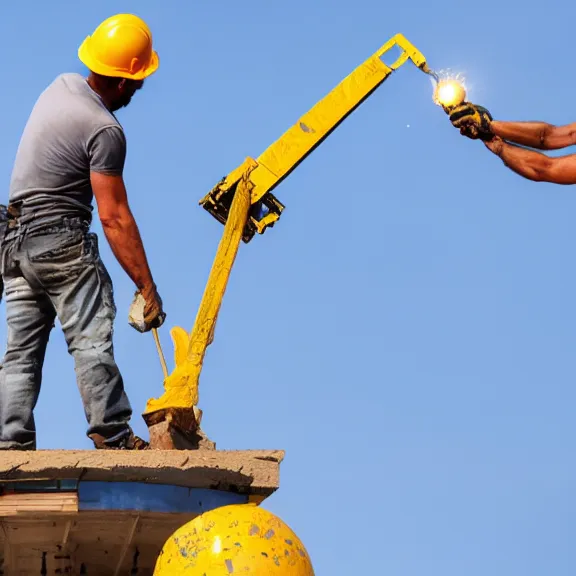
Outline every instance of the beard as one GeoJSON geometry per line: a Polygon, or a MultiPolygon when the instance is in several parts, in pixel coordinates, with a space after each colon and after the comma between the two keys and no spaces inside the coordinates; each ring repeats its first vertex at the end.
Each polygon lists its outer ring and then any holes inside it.
{"type": "Polygon", "coordinates": [[[120,109],[128,106],[132,99],[132,95],[126,95],[121,97],[114,101],[111,105],[111,111],[114,112],[120,110],[120,109]]]}

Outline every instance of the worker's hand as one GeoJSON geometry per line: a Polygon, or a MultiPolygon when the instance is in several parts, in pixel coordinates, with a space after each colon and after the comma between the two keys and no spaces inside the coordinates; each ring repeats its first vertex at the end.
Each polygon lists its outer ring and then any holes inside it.
{"type": "Polygon", "coordinates": [[[166,315],[163,310],[163,304],[154,284],[136,293],[129,311],[129,324],[134,328],[140,332],[146,332],[154,328],[160,327],[164,322],[166,315]]]}
{"type": "Polygon", "coordinates": [[[491,129],[491,125],[492,117],[489,111],[484,107],[467,102],[465,102],[457,106],[448,110],[450,120],[454,127],[458,128],[461,134],[472,139],[490,140],[494,136],[491,129]]]}

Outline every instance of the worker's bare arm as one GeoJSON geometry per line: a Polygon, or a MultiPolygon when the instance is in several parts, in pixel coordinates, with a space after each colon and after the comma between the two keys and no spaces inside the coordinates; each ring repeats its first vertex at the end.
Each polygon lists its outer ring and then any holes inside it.
{"type": "Polygon", "coordinates": [[[576,144],[576,123],[561,126],[557,126],[543,122],[520,122],[498,121],[494,120],[491,123],[492,132],[504,140],[532,148],[543,150],[554,150],[564,148],[576,144]]]}
{"type": "Polygon", "coordinates": [[[154,284],[137,224],[130,209],[123,177],[119,175],[108,175],[96,172],[91,172],[91,183],[104,233],[116,258],[122,267],[133,281],[139,290],[144,291],[149,290],[154,284]]]}
{"type": "Polygon", "coordinates": [[[485,143],[486,147],[501,159],[508,168],[527,179],[534,181],[568,185],[576,184],[576,154],[561,157],[551,158],[539,152],[522,148],[508,143],[496,136],[494,139],[485,143]]]}

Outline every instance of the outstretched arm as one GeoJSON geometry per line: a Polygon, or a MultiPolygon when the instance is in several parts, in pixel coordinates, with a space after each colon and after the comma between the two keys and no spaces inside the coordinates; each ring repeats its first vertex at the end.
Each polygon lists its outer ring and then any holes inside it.
{"type": "Polygon", "coordinates": [[[547,150],[556,150],[576,144],[576,123],[561,126],[557,126],[543,122],[514,122],[493,120],[490,112],[483,107],[469,102],[465,102],[455,107],[445,109],[449,115],[452,123],[463,135],[473,138],[481,137],[486,140],[493,136],[499,137],[503,140],[534,149],[547,150]]]}
{"type": "Polygon", "coordinates": [[[494,134],[504,140],[532,148],[543,150],[554,150],[564,148],[576,144],[576,123],[560,126],[556,126],[543,122],[519,122],[499,121],[493,120],[491,123],[491,129],[494,134]]]}
{"type": "Polygon", "coordinates": [[[506,166],[524,178],[534,181],[568,185],[576,184],[576,154],[560,157],[551,158],[544,154],[507,143],[498,136],[489,141],[485,142],[486,147],[501,159],[506,166]]]}

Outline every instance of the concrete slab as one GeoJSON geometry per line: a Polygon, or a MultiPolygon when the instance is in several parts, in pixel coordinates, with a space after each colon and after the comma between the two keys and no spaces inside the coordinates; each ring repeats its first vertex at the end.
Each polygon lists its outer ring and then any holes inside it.
{"type": "Polygon", "coordinates": [[[277,489],[279,484],[279,468],[285,453],[279,450],[250,450],[246,451],[204,450],[187,451],[183,450],[165,451],[154,450],[136,451],[100,451],[94,450],[80,451],[42,450],[29,452],[7,451],[0,454],[0,482],[8,480],[77,479],[97,481],[132,482],[142,482],[201,488],[237,491],[241,493],[268,495],[277,489]]]}

